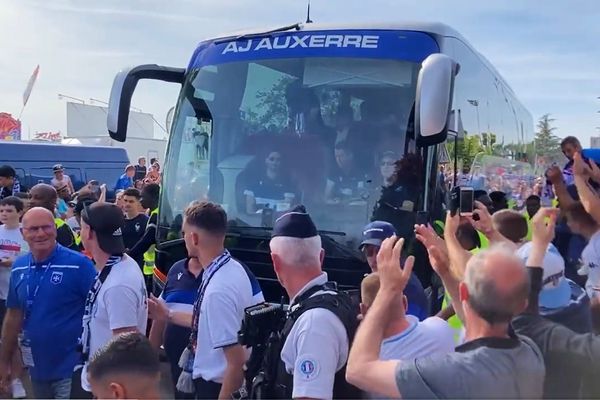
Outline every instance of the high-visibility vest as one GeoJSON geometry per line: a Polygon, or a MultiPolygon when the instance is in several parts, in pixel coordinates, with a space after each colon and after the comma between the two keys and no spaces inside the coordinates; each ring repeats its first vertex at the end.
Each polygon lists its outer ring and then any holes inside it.
{"type": "Polygon", "coordinates": [[[434,220],[433,224],[433,228],[436,233],[441,236],[443,236],[444,231],[445,227],[445,223],[443,221],[439,220],[434,220]]]}
{"type": "MultiPolygon", "coordinates": [[[[81,238],[79,234],[78,234],[69,227],[70,230],[73,236],[75,243],[77,246],[81,246],[81,238]]],[[[55,218],[54,220],[56,228],[58,229],[62,227],[63,225],[67,225],[66,223],[63,219],[59,218],[55,218]]]]}
{"type": "MultiPolygon", "coordinates": [[[[154,271],[155,261],[155,246],[153,243],[148,250],[143,254],[144,263],[143,270],[143,274],[147,276],[152,276],[154,271]]],[[[158,208],[156,208],[150,212],[150,219],[154,215],[158,215],[158,208]]],[[[150,228],[150,220],[149,218],[146,229],[150,228]]]]}

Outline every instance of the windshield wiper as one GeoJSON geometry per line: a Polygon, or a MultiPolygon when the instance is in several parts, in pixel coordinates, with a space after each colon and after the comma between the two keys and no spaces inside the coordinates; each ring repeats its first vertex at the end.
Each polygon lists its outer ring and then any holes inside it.
{"type": "Polygon", "coordinates": [[[236,37],[230,37],[221,39],[214,41],[215,44],[219,44],[231,41],[237,41],[256,38],[260,38],[264,37],[269,36],[275,33],[284,32],[291,30],[299,31],[301,28],[301,23],[296,23],[291,25],[286,26],[263,32],[248,34],[241,35],[236,37]]]}
{"type": "MultiPolygon", "coordinates": [[[[255,230],[268,231],[272,231],[273,229],[272,227],[254,226],[237,226],[233,225],[235,226],[228,226],[228,229],[235,230],[255,230]]],[[[317,231],[319,235],[336,236],[347,236],[345,232],[332,231],[324,230],[319,230],[317,231]]]]}
{"type": "MultiPolygon", "coordinates": [[[[338,242],[333,236],[343,237],[347,236],[345,232],[319,230],[318,233],[330,249],[335,249],[333,253],[329,249],[328,252],[329,257],[330,256],[357,259],[362,261],[360,254],[357,250],[352,248],[345,244],[338,242]]],[[[256,238],[270,238],[270,233],[273,229],[272,227],[252,226],[234,226],[228,226],[229,233],[233,233],[235,235],[241,235],[245,233],[249,236],[251,236],[253,231],[261,233],[256,238]]]]}

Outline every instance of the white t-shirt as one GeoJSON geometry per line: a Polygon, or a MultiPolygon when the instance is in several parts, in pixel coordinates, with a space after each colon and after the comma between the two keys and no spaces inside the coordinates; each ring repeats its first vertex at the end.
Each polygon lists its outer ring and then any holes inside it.
{"type": "MultiPolygon", "coordinates": [[[[444,355],[453,352],[455,348],[454,335],[454,331],[445,320],[438,317],[430,317],[420,322],[417,318],[411,315],[406,315],[406,318],[410,324],[409,328],[398,334],[384,339],[381,346],[380,355],[380,360],[410,360],[435,355],[444,355]]],[[[369,393],[369,398],[378,399],[382,399],[381,395],[369,393]]]]}
{"type": "MultiPolygon", "coordinates": [[[[99,290],[97,297],[92,309],[92,315],[90,323],[90,355],[94,354],[105,345],[110,342],[113,337],[113,330],[128,327],[136,327],[140,333],[146,334],[148,313],[146,285],[141,270],[135,261],[126,255],[122,260],[113,266],[111,271],[99,290]]],[[[87,377],[87,362],[82,371],[82,388],[86,390],[91,391],[87,377]]]]}
{"type": "MultiPolygon", "coordinates": [[[[7,229],[5,225],[0,225],[0,259],[6,258],[10,258],[14,261],[19,256],[28,252],[28,246],[22,235],[19,227],[12,229],[7,229]]],[[[0,299],[5,300],[7,299],[10,278],[11,270],[11,266],[6,267],[0,267],[0,299]]]]}
{"type": "MultiPolygon", "coordinates": [[[[349,347],[347,335],[344,325],[334,313],[322,308],[314,308],[303,313],[294,324],[284,344],[281,354],[281,358],[285,365],[287,372],[293,375],[293,398],[307,397],[308,398],[331,399],[333,395],[333,388],[335,375],[347,362],[349,347]]],[[[326,272],[308,283],[298,294],[302,293],[314,286],[324,284],[328,281],[326,272]]],[[[312,296],[320,294],[325,292],[317,292],[312,296]]]]}
{"type": "MultiPolygon", "coordinates": [[[[223,348],[238,343],[238,335],[246,308],[265,301],[257,282],[253,285],[244,268],[239,262],[232,258],[228,262],[219,268],[210,279],[206,288],[200,310],[197,344],[193,368],[193,379],[201,378],[207,381],[222,383],[227,363],[223,348]]],[[[246,356],[250,355],[249,349],[246,356]]]]}
{"type": "Polygon", "coordinates": [[[406,315],[406,319],[410,322],[410,326],[401,333],[385,339],[382,343],[380,354],[380,359],[385,360],[400,360],[413,359],[438,354],[447,354],[455,350],[454,336],[454,332],[447,322],[438,317],[430,317],[420,322],[417,318],[411,315],[406,315]]]}
{"type": "Polygon", "coordinates": [[[583,268],[587,271],[588,277],[586,284],[586,290],[589,296],[591,297],[600,295],[600,231],[597,231],[590,239],[588,243],[582,252],[581,259],[583,264],[583,268]]]}
{"type": "MultiPolygon", "coordinates": [[[[69,175],[63,174],[63,179],[59,180],[55,177],[51,179],[51,182],[54,187],[57,188],[57,189],[62,187],[63,186],[71,184],[72,186],[71,180],[69,175]]],[[[70,186],[69,189],[70,191],[70,186]]]]}

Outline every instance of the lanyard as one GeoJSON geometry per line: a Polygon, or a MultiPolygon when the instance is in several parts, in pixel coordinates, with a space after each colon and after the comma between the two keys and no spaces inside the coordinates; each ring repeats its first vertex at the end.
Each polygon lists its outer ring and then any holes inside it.
{"type": "Polygon", "coordinates": [[[231,256],[228,250],[225,250],[220,256],[216,258],[206,270],[201,283],[198,289],[198,297],[194,304],[192,320],[192,328],[190,336],[190,341],[187,347],[195,352],[195,347],[197,339],[200,310],[205,292],[210,281],[217,271],[231,259],[231,256]],[[207,279],[204,279],[205,275],[207,279]]]}
{"type": "Polygon", "coordinates": [[[34,303],[37,297],[41,284],[44,280],[48,272],[51,268],[51,263],[49,262],[46,266],[46,268],[42,274],[42,276],[38,279],[34,289],[31,291],[31,281],[32,277],[37,274],[32,273],[33,268],[33,259],[31,259],[29,264],[27,278],[26,290],[27,294],[27,298],[25,306],[25,321],[30,317],[34,303]]]}
{"type": "Polygon", "coordinates": [[[97,276],[92,287],[88,292],[86,299],[82,321],[83,324],[82,335],[79,341],[79,348],[82,354],[82,358],[85,363],[88,359],[89,355],[91,334],[90,326],[94,304],[96,303],[100,289],[110,273],[114,265],[122,260],[122,256],[111,256],[107,261],[103,269],[97,276]]]}

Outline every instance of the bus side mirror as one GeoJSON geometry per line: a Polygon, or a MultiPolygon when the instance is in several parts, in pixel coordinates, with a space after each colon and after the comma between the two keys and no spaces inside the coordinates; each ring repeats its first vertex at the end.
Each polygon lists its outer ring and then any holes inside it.
{"type": "Polygon", "coordinates": [[[437,53],[429,56],[423,61],[418,77],[417,84],[415,114],[415,127],[420,136],[418,141],[424,145],[433,145],[445,141],[448,129],[454,88],[454,79],[460,67],[449,57],[443,54],[437,53]]]}
{"type": "Polygon", "coordinates": [[[141,65],[136,67],[125,69],[119,72],[114,79],[111,91],[109,102],[107,122],[107,127],[111,138],[122,143],[126,140],[130,106],[133,93],[139,80],[144,79],[156,80],[175,83],[183,84],[185,77],[185,69],[160,66],[156,65],[141,65]]]}

